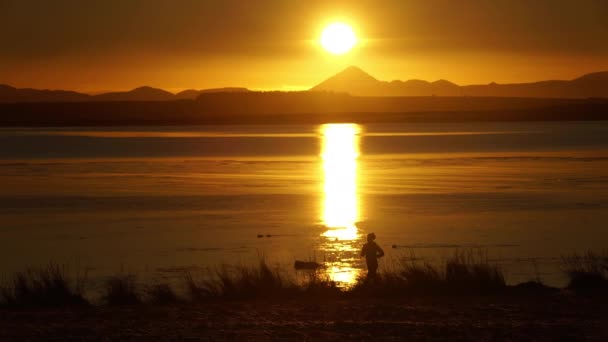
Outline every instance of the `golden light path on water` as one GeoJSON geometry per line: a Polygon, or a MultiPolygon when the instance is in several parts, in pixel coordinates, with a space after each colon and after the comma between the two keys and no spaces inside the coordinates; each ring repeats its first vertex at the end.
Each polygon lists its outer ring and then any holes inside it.
{"type": "Polygon", "coordinates": [[[360,220],[360,204],[358,190],[358,174],[359,140],[360,127],[355,124],[329,124],[321,126],[322,142],[322,150],[321,154],[323,175],[323,198],[322,221],[327,230],[321,235],[326,239],[322,248],[331,255],[327,271],[332,280],[347,285],[354,283],[361,270],[354,265],[358,255],[360,232],[356,225],[360,220]]]}

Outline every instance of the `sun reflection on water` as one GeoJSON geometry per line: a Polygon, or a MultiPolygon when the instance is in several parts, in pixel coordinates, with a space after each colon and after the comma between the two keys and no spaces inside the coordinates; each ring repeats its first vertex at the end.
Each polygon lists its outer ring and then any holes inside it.
{"type": "Polygon", "coordinates": [[[354,267],[358,250],[359,239],[361,235],[356,225],[360,220],[360,203],[358,194],[357,183],[359,148],[359,137],[360,127],[355,124],[328,124],[321,127],[322,139],[322,151],[321,155],[323,172],[323,200],[322,221],[327,230],[321,235],[326,239],[321,247],[328,255],[329,259],[327,271],[329,276],[336,282],[348,285],[355,282],[361,269],[354,267]]]}

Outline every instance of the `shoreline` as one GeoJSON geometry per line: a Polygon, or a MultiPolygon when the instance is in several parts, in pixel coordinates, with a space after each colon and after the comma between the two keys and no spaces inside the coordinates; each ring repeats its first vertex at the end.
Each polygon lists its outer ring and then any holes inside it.
{"type": "Polygon", "coordinates": [[[299,94],[265,93],[255,94],[219,93],[204,96],[196,100],[162,101],[64,102],[0,103],[0,127],[27,127],[80,126],[84,127],[107,126],[164,126],[242,124],[283,124],[368,123],[459,122],[542,121],[573,121],[608,120],[608,98],[576,99],[465,97],[354,97],[328,93],[307,93],[299,94]]]}

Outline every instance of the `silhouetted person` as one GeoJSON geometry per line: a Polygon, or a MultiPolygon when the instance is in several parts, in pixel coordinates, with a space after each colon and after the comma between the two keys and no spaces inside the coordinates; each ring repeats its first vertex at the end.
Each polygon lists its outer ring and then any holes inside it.
{"type": "Polygon", "coordinates": [[[363,247],[361,251],[361,257],[365,256],[368,270],[367,279],[371,279],[376,277],[377,273],[378,265],[378,258],[382,257],[384,256],[384,252],[380,246],[374,241],[376,237],[374,233],[367,234],[367,243],[363,247]]]}

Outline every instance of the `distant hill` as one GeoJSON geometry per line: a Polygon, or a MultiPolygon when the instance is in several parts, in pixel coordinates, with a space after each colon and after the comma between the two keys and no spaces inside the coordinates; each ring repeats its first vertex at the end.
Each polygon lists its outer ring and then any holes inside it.
{"type": "Polygon", "coordinates": [[[523,97],[546,98],[608,98],[608,71],[588,74],[573,80],[556,80],[514,84],[502,84],[492,83],[485,85],[473,85],[461,86],[445,80],[440,80],[433,82],[429,82],[421,80],[396,81],[388,82],[378,80],[357,67],[351,66],[326,80],[311,89],[311,91],[319,91],[342,92],[357,96],[470,96],[493,97],[523,97]]]}
{"type": "Polygon", "coordinates": [[[174,100],[175,95],[171,93],[164,90],[150,87],[140,87],[130,91],[124,92],[113,92],[96,95],[92,96],[92,100],[99,101],[159,101],[174,100]]]}
{"type": "Polygon", "coordinates": [[[185,90],[174,95],[178,99],[195,99],[202,94],[207,93],[236,93],[249,92],[248,88],[232,87],[226,87],[222,88],[218,88],[199,90],[192,90],[194,89],[185,90]]]}
{"type": "Polygon", "coordinates": [[[71,91],[57,90],[41,90],[25,88],[23,89],[19,89],[6,85],[0,84],[0,102],[62,102],[85,101],[90,99],[89,95],[71,91]]]}
{"type": "Polygon", "coordinates": [[[205,93],[220,93],[225,92],[230,93],[250,91],[245,88],[221,88],[197,90],[186,90],[175,94],[161,89],[145,86],[122,92],[112,92],[95,95],[91,95],[72,91],[58,90],[41,90],[25,88],[20,89],[7,85],[0,84],[0,103],[55,102],[82,102],[89,101],[118,102],[141,101],[168,101],[189,99],[192,100],[205,93]]]}

